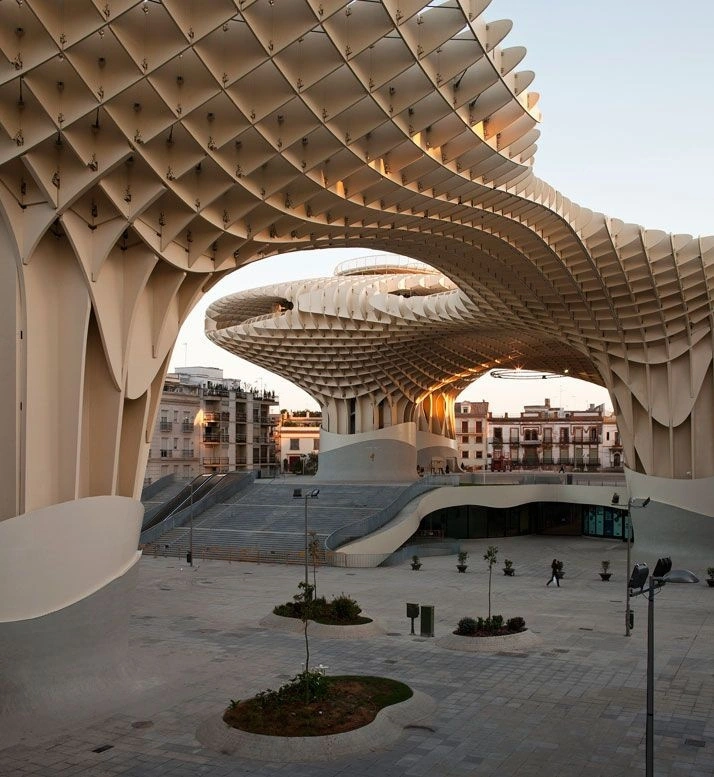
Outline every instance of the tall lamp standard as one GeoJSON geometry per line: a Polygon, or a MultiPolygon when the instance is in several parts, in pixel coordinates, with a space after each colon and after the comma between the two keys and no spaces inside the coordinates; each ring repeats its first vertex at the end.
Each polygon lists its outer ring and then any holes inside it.
{"type": "MultiPolygon", "coordinates": [[[[190,504],[189,527],[189,550],[187,558],[188,564],[193,568],[193,502],[195,478],[190,482],[190,504]]],[[[199,409],[194,418],[193,424],[194,428],[198,427],[199,431],[199,459],[200,461],[201,441],[200,436],[205,425],[203,409],[199,409]]]]}
{"type": "Polygon", "coordinates": [[[301,489],[294,489],[293,498],[304,498],[304,558],[305,596],[307,596],[309,581],[308,552],[308,499],[313,499],[317,498],[321,489],[317,488],[303,494],[301,489]]]}
{"type": "Polygon", "coordinates": [[[188,564],[193,567],[193,491],[194,481],[192,480],[190,484],[190,513],[189,536],[189,541],[188,564]]]}
{"type": "Polygon", "coordinates": [[[667,583],[698,583],[699,579],[690,570],[671,570],[672,563],[670,558],[660,558],[655,566],[653,574],[649,576],[649,568],[643,564],[635,564],[628,586],[632,589],[640,588],[639,592],[634,592],[630,595],[647,595],[648,601],[648,621],[646,687],[646,777],[654,777],[654,741],[653,737],[654,729],[654,599],[656,592],[667,583]],[[647,589],[643,587],[648,582],[647,589]]]}
{"type": "MultiPolygon", "coordinates": [[[[625,527],[627,547],[626,570],[626,593],[625,624],[625,636],[629,637],[631,634],[631,623],[632,619],[630,603],[631,594],[630,591],[630,584],[628,578],[631,562],[632,526],[631,511],[632,507],[641,508],[645,508],[651,502],[650,497],[642,499],[629,497],[627,505],[627,511],[625,515],[625,527]]],[[[615,493],[612,498],[612,504],[615,505],[619,504],[619,494],[615,493]]]]}

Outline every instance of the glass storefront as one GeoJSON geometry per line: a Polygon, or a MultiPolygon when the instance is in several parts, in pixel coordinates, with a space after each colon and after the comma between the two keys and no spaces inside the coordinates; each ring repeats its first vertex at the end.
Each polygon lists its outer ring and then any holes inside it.
{"type": "Polygon", "coordinates": [[[477,539],[513,536],[525,534],[581,535],[622,539],[624,527],[623,511],[612,507],[561,503],[539,502],[508,508],[496,508],[473,505],[465,505],[440,509],[422,518],[418,533],[423,535],[447,537],[458,539],[477,539]]]}

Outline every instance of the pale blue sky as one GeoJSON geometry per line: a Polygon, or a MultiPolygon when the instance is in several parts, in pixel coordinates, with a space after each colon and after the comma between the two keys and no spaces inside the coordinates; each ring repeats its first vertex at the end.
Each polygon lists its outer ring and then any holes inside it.
{"type": "MultiPolygon", "coordinates": [[[[714,1],[693,0],[677,5],[659,0],[493,0],[485,15],[487,20],[510,18],[515,25],[503,45],[523,45],[529,50],[519,69],[532,69],[537,76],[531,88],[540,93],[543,118],[534,172],[579,204],[617,218],[652,228],[697,235],[714,233],[711,187],[714,176],[714,160],[710,148],[713,118],[711,93],[714,82],[714,1]]],[[[232,292],[285,280],[328,275],[342,259],[366,254],[364,250],[326,251],[276,257],[240,270],[218,285],[194,310],[179,334],[171,366],[195,365],[223,367],[225,375],[277,390],[281,406],[293,409],[317,406],[302,391],[276,376],[234,357],[208,342],[203,334],[204,310],[211,301],[232,292]]],[[[494,412],[517,412],[524,403],[540,403],[547,395],[553,403],[571,408],[610,402],[605,390],[574,380],[511,382],[482,378],[462,394],[468,399],[488,399],[494,412]]]]}

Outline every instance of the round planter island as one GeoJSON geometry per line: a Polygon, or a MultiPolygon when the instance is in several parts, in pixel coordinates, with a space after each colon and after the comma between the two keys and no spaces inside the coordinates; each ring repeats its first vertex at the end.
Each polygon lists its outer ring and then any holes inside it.
{"type": "Polygon", "coordinates": [[[437,639],[436,644],[442,648],[466,652],[483,653],[514,652],[521,652],[526,651],[541,644],[541,639],[528,628],[522,631],[504,635],[484,636],[468,636],[451,633],[437,639]]]}
{"type": "MultiPolygon", "coordinates": [[[[353,625],[332,625],[319,623],[308,619],[308,632],[310,636],[315,637],[339,639],[361,639],[386,634],[385,629],[373,620],[366,623],[353,625]]],[[[304,633],[304,624],[301,619],[276,615],[275,613],[271,613],[260,621],[259,625],[265,627],[291,633],[300,634],[304,633]]]]}
{"type": "Polygon", "coordinates": [[[219,715],[213,716],[202,723],[197,730],[196,737],[203,746],[217,752],[249,759],[284,763],[318,761],[327,761],[352,755],[366,754],[388,748],[401,738],[409,726],[429,724],[436,709],[436,701],[420,691],[413,691],[412,696],[403,702],[386,707],[379,712],[372,722],[359,728],[342,733],[322,736],[300,737],[286,737],[250,733],[228,726],[219,715]]]}

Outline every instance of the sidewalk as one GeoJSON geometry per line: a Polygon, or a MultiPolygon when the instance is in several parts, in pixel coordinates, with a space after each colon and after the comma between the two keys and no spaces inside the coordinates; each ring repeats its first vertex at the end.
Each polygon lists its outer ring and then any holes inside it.
{"type": "MultiPolygon", "coordinates": [[[[0,775],[175,777],[246,775],[337,776],[469,777],[479,775],[534,777],[565,775],[613,777],[644,773],[646,600],[634,598],[635,628],[631,638],[624,637],[625,546],[617,541],[529,536],[463,543],[470,552],[467,574],[458,574],[455,557],[426,558],[418,573],[404,566],[373,569],[320,568],[317,572],[318,593],[330,597],[345,591],[386,630],[383,636],[352,641],[312,637],[311,663],[329,666],[328,673],[388,674],[433,698],[437,708],[428,724],[407,728],[399,741],[390,748],[327,762],[299,764],[248,760],[203,749],[194,736],[199,724],[220,713],[228,702],[283,683],[300,670],[305,657],[302,636],[270,630],[258,624],[274,605],[291,599],[303,574],[303,567],[207,561],[192,569],[173,559],[143,558],[131,626],[131,662],[135,672],[124,699],[112,698],[89,719],[76,720],[60,709],[59,721],[39,721],[16,735],[8,729],[0,732],[0,775]],[[488,543],[499,546],[499,560],[492,577],[492,611],[508,617],[521,615],[541,641],[535,647],[487,655],[442,649],[432,639],[409,635],[406,601],[436,606],[436,638],[449,634],[463,615],[487,615],[488,569],[482,557],[488,543]],[[546,587],[553,556],[565,561],[565,575],[560,588],[546,587]],[[597,575],[603,558],[611,561],[612,581],[604,584],[597,575]],[[500,568],[505,557],[513,559],[516,577],[505,577],[500,568]]],[[[657,596],[655,607],[655,774],[662,777],[712,777],[714,767],[714,591],[703,584],[666,586],[657,596]]]]}

